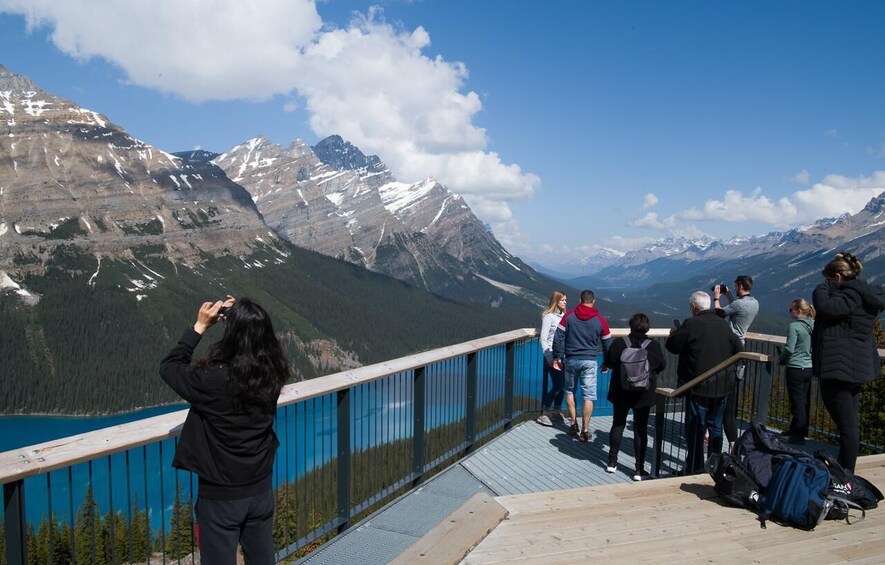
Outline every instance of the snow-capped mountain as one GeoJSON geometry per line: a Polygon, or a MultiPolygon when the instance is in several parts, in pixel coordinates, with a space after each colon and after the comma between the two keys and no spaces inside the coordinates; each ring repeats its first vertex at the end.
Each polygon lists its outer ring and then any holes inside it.
{"type": "Polygon", "coordinates": [[[777,231],[762,235],[719,240],[706,238],[701,240],[677,239],[661,240],[639,250],[625,254],[620,260],[589,275],[586,280],[576,280],[573,284],[589,284],[623,288],[640,288],[662,283],[677,283],[699,277],[709,277],[710,281],[734,276],[738,272],[779,280],[776,286],[785,290],[795,288],[807,292],[810,278],[818,275],[827,255],[840,250],[847,250],[861,257],[867,267],[863,275],[872,281],[885,279],[885,260],[883,250],[885,243],[885,191],[856,214],[818,220],[813,224],[781,232],[777,231]]]}
{"type": "Polygon", "coordinates": [[[398,182],[377,156],[368,156],[339,136],[331,136],[311,147],[298,139],[286,149],[260,136],[232,148],[213,160],[233,180],[248,189],[269,226],[292,243],[378,271],[441,294],[462,299],[474,295],[481,300],[491,299],[504,288],[518,287],[523,294],[543,296],[552,283],[505,250],[470,209],[463,199],[432,178],[413,183],[398,182]]]}
{"type": "Polygon", "coordinates": [[[0,65],[0,117],[4,134],[0,137],[0,271],[18,275],[43,272],[47,260],[57,249],[72,246],[96,257],[132,258],[133,248],[141,247],[173,260],[199,262],[200,253],[248,253],[260,239],[271,244],[277,237],[265,226],[247,191],[230,181],[219,168],[207,163],[192,164],[131,136],[101,114],[45,92],[27,78],[14,74],[0,65]]]}

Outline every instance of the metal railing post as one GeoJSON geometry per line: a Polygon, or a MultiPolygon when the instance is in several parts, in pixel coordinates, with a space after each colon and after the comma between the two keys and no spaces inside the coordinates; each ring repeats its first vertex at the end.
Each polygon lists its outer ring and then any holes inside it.
{"type": "Polygon", "coordinates": [[[9,565],[27,565],[26,530],[24,492],[24,480],[18,480],[3,485],[5,507],[4,512],[4,518],[6,541],[6,560],[9,565]]]}
{"type": "Polygon", "coordinates": [[[755,394],[754,411],[756,420],[763,423],[767,423],[769,410],[769,399],[772,389],[772,360],[762,363],[758,363],[761,367],[758,382],[758,387],[755,394]]]}
{"type": "Polygon", "coordinates": [[[504,429],[507,430],[512,426],[513,414],[515,373],[515,347],[513,342],[506,343],[505,364],[505,386],[504,409],[504,429]]]}
{"type": "Polygon", "coordinates": [[[413,379],[413,404],[414,408],[413,423],[412,476],[412,485],[416,486],[423,480],[425,447],[425,392],[426,388],[425,367],[422,366],[415,369],[413,379]]]}
{"type": "Polygon", "coordinates": [[[477,354],[475,351],[467,354],[467,370],[465,387],[466,399],[465,397],[466,417],[466,444],[465,453],[472,453],[476,435],[477,390],[478,384],[478,371],[477,354]]]}
{"type": "Polygon", "coordinates": [[[351,490],[350,425],[350,388],[337,391],[337,431],[338,435],[337,456],[337,487],[338,493],[337,502],[339,522],[338,529],[339,534],[350,526],[351,510],[350,498],[351,490]]]}
{"type": "Polygon", "coordinates": [[[665,411],[668,398],[658,393],[656,396],[655,417],[655,430],[652,466],[652,475],[657,478],[660,474],[664,439],[665,415],[665,411]]]}

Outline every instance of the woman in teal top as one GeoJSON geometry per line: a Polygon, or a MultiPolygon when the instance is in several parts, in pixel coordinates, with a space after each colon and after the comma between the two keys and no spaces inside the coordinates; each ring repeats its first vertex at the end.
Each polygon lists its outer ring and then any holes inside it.
{"type": "Polygon", "coordinates": [[[810,406],[810,391],[812,379],[811,336],[814,324],[815,308],[804,299],[796,299],[791,302],[789,310],[793,320],[789,326],[786,344],[780,354],[779,359],[781,365],[786,365],[785,379],[788,393],[792,418],[789,428],[782,433],[790,443],[803,444],[808,433],[810,406]]]}

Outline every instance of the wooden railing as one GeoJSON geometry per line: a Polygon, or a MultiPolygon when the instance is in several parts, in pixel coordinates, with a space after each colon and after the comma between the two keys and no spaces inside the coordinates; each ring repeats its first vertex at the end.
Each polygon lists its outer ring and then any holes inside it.
{"type": "MultiPolygon", "coordinates": [[[[305,549],[348,527],[357,518],[424,480],[426,476],[470,452],[476,445],[507,429],[519,415],[538,410],[542,358],[534,329],[522,329],[285,386],[278,403],[276,430],[282,444],[275,463],[274,481],[277,497],[275,536],[279,560],[305,549]]],[[[5,563],[174,561],[195,552],[191,507],[196,497],[195,476],[171,468],[171,458],[187,411],[181,411],[0,453],[0,480],[3,484],[5,554],[0,557],[5,563]],[[28,546],[41,545],[38,556],[26,556],[28,546]]]]}
{"type": "MultiPolygon", "coordinates": [[[[535,329],[522,329],[286,386],[279,400],[276,429],[281,441],[273,476],[278,501],[275,535],[279,559],[307,550],[350,526],[357,519],[404,492],[509,427],[516,420],[540,410],[542,360],[535,329]]],[[[192,474],[171,469],[171,459],[187,411],[181,411],[0,453],[0,480],[3,484],[4,516],[0,563],[91,562],[101,557],[108,562],[176,561],[195,552],[191,506],[196,497],[196,481],[192,474]],[[39,555],[26,555],[29,542],[39,555]]],[[[747,351],[694,380],[700,382],[740,360],[748,365],[738,402],[738,418],[746,422],[760,417],[776,425],[788,418],[779,366],[771,361],[785,338],[750,333],[747,337],[747,351]]],[[[654,459],[659,475],[675,471],[662,463],[678,459],[682,393],[693,383],[676,388],[676,357],[668,354],[668,367],[659,377],[659,403],[655,418],[665,418],[655,431],[654,459]],[[678,451],[663,452],[667,442],[678,451]]],[[[812,410],[812,432],[824,440],[836,433],[825,410],[812,410]]],[[[612,408],[603,397],[608,379],[602,378],[595,413],[603,416],[612,408]]],[[[670,331],[655,328],[648,335],[662,344],[670,331]]],[[[864,413],[879,412],[871,401],[862,401],[864,413]]],[[[881,445],[869,444],[866,451],[882,451],[881,445]]],[[[627,335],[627,329],[613,329],[613,336],[627,335]]]]}

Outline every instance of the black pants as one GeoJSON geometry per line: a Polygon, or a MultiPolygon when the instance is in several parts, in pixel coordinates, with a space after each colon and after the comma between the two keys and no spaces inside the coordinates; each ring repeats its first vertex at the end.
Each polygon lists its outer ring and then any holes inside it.
{"type": "Polygon", "coordinates": [[[272,532],[275,503],[273,491],[269,490],[257,495],[247,498],[232,500],[220,500],[198,497],[196,508],[197,520],[199,528],[199,544],[202,563],[209,565],[235,565],[237,560],[237,544],[241,545],[246,565],[275,565],[275,555],[272,532]]]}
{"type": "Polygon", "coordinates": [[[733,443],[738,439],[737,416],[737,402],[740,395],[746,369],[746,365],[742,363],[737,365],[735,369],[736,373],[735,390],[726,396],[723,420],[723,426],[725,437],[729,443],[733,443]]]}
{"type": "Polygon", "coordinates": [[[812,380],[812,368],[786,367],[785,379],[792,417],[788,430],[793,437],[804,439],[808,434],[810,411],[810,395],[812,380]]]}
{"type": "MultiPolygon", "coordinates": [[[[634,434],[634,449],[636,464],[635,470],[639,472],[643,471],[648,440],[648,423],[651,406],[633,408],[634,420],[633,430],[634,434]]],[[[627,416],[630,409],[629,405],[614,403],[613,408],[613,420],[609,440],[610,444],[609,457],[609,466],[616,466],[624,430],[626,426],[627,416]]]]}
{"type": "Polygon", "coordinates": [[[546,360],[543,360],[543,382],[542,405],[542,410],[561,410],[564,396],[564,375],[563,371],[552,368],[547,365],[546,360]]]}
{"type": "Polygon", "coordinates": [[[847,470],[854,472],[859,450],[860,439],[859,432],[859,402],[862,385],[835,380],[828,380],[820,379],[820,392],[825,406],[837,427],[839,434],[839,447],[838,462],[847,470]]]}

